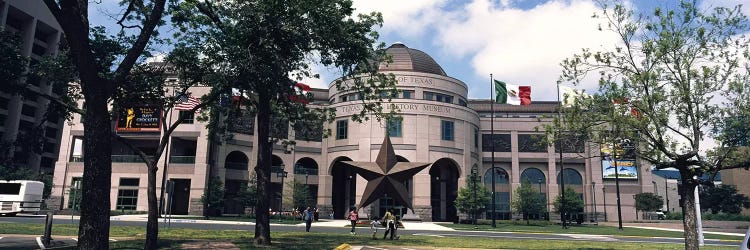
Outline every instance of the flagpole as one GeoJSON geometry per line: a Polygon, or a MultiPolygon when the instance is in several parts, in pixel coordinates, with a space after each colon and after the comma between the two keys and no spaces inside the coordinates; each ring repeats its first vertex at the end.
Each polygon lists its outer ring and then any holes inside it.
{"type": "Polygon", "coordinates": [[[562,224],[562,228],[565,229],[567,228],[565,217],[565,202],[565,195],[564,164],[563,155],[562,138],[561,140],[562,133],[561,133],[563,121],[562,110],[563,106],[560,100],[560,84],[558,81],[557,86],[557,95],[559,106],[558,115],[560,119],[560,126],[558,130],[557,142],[558,146],[560,161],[560,176],[561,198],[561,207],[560,211],[562,224]]]}
{"type": "Polygon", "coordinates": [[[495,100],[492,97],[494,93],[493,90],[493,74],[490,74],[490,82],[491,116],[491,170],[492,182],[491,186],[492,190],[491,192],[492,196],[492,211],[491,215],[492,223],[492,227],[495,228],[496,226],[496,198],[495,177],[496,179],[495,172],[495,149],[494,126],[494,104],[495,100]]]}

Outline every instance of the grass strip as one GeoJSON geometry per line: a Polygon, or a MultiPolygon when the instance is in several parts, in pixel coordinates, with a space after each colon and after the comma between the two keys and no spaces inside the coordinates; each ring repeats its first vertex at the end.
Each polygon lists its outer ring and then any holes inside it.
{"type": "MultiPolygon", "coordinates": [[[[365,245],[379,247],[395,246],[410,247],[460,248],[503,249],[685,249],[682,244],[637,243],[617,242],[598,242],[571,240],[567,241],[557,240],[539,240],[469,237],[445,237],[419,236],[404,234],[400,240],[372,240],[369,235],[364,234],[354,235],[334,233],[276,232],[272,233],[272,246],[256,246],[252,245],[253,232],[242,230],[173,229],[161,230],[159,244],[160,249],[180,249],[182,244],[199,241],[224,242],[231,242],[241,249],[333,249],[344,243],[356,246],[365,245]]],[[[130,226],[111,226],[110,231],[110,237],[129,238],[111,243],[112,249],[142,249],[145,236],[145,228],[130,226]]],[[[44,229],[42,224],[20,223],[0,223],[0,234],[14,234],[41,235],[44,229]]],[[[57,225],[53,227],[53,236],[77,236],[77,226],[71,225],[57,225]]],[[[706,246],[701,249],[737,249],[734,247],[706,246]]]]}
{"type": "MultiPolygon", "coordinates": [[[[631,228],[625,227],[621,232],[617,227],[598,225],[572,225],[567,229],[563,229],[560,225],[538,222],[528,225],[524,224],[502,223],[497,223],[497,227],[493,228],[489,225],[478,225],[478,229],[474,229],[474,225],[464,224],[441,224],[441,225],[458,230],[494,231],[511,232],[538,233],[569,234],[583,234],[604,235],[627,236],[662,237],[680,238],[684,237],[682,232],[658,230],[649,229],[631,228]]],[[[714,234],[704,234],[705,239],[734,240],[743,240],[742,236],[733,236],[714,234]]]]}

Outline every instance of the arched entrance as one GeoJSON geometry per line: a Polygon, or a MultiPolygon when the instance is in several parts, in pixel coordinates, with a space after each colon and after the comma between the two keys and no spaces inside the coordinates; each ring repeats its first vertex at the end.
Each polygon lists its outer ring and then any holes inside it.
{"type": "Polygon", "coordinates": [[[281,158],[276,155],[272,155],[271,160],[271,176],[272,184],[271,182],[272,197],[270,207],[273,211],[282,211],[283,207],[282,201],[283,199],[283,182],[286,182],[280,176],[283,171],[285,166],[281,158]]]}
{"type": "Polygon", "coordinates": [[[295,164],[294,170],[296,182],[302,184],[306,187],[307,195],[306,200],[308,201],[303,206],[308,206],[317,207],[318,181],[318,165],[313,158],[305,157],[298,160],[295,164]]]}
{"type": "MultiPolygon", "coordinates": [[[[557,179],[558,183],[561,183],[561,178],[564,178],[564,185],[566,189],[571,188],[576,192],[578,196],[582,201],[584,200],[583,187],[583,179],[581,175],[577,170],[570,168],[565,168],[563,172],[558,172],[557,179]]],[[[567,220],[574,221],[579,221],[579,222],[583,220],[583,211],[582,209],[578,211],[567,211],[566,216],[567,220]]],[[[562,185],[558,185],[561,192],[562,188],[562,185]]]]}
{"type": "MultiPolygon", "coordinates": [[[[547,191],[546,178],[543,172],[537,168],[528,168],[522,171],[520,178],[521,182],[525,182],[527,181],[537,190],[544,200],[545,208],[547,205],[547,195],[546,197],[547,191]]],[[[528,214],[528,219],[545,219],[545,213],[540,213],[538,214],[528,214]]]]}
{"type": "Polygon", "coordinates": [[[334,160],[331,167],[332,182],[332,191],[331,189],[334,214],[334,218],[339,219],[344,219],[350,209],[356,205],[356,173],[352,172],[350,167],[341,161],[353,161],[347,157],[339,157],[334,160]]]}
{"type": "MultiPolygon", "coordinates": [[[[494,195],[495,193],[495,209],[494,213],[495,219],[509,220],[511,217],[510,205],[511,189],[509,182],[510,176],[503,168],[495,167],[494,179],[493,181],[493,169],[488,169],[485,173],[483,179],[484,184],[492,193],[492,182],[494,181],[495,185],[494,195]]],[[[487,219],[493,218],[492,202],[491,199],[486,208],[487,214],[486,212],[487,219]]]]}
{"type": "MultiPolygon", "coordinates": [[[[404,217],[402,216],[407,213],[408,208],[405,207],[404,204],[398,204],[394,202],[393,198],[386,195],[382,197],[377,201],[376,205],[372,205],[372,209],[371,213],[376,216],[381,217],[390,209],[393,209],[394,215],[400,219],[404,217]]],[[[403,183],[406,188],[409,195],[408,195],[407,199],[411,202],[413,202],[413,185],[412,187],[413,180],[413,176],[405,181],[403,183]]],[[[400,155],[396,155],[397,162],[408,162],[410,161],[400,155]]]]}
{"type": "Polygon", "coordinates": [[[432,221],[446,221],[457,222],[458,218],[454,202],[457,196],[458,187],[459,167],[457,163],[451,159],[447,158],[442,158],[432,164],[429,171],[430,177],[430,181],[432,216],[432,221]]]}
{"type": "MultiPolygon", "coordinates": [[[[224,214],[244,214],[244,207],[240,201],[238,195],[244,186],[247,187],[247,180],[233,179],[231,175],[227,175],[225,178],[224,187],[224,214]]],[[[242,151],[232,151],[226,156],[224,166],[226,169],[248,171],[248,158],[242,151]]]]}

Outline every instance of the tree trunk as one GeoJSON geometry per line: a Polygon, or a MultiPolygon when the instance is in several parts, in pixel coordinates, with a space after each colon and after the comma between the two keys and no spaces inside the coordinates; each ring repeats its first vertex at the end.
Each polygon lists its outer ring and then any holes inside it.
{"type": "Polygon", "coordinates": [[[694,190],[698,184],[689,177],[685,179],[685,175],[682,175],[683,190],[682,197],[684,212],[684,226],[685,248],[687,250],[695,250],[699,249],[699,245],[697,227],[697,215],[695,209],[695,203],[694,190]]]}
{"type": "Polygon", "coordinates": [[[269,142],[271,109],[270,108],[270,99],[266,93],[259,93],[257,120],[258,128],[258,157],[257,164],[255,168],[257,179],[257,188],[258,196],[255,213],[256,217],[255,234],[253,242],[257,245],[270,245],[271,241],[270,232],[270,216],[269,212],[270,202],[270,180],[271,160],[272,146],[269,142]]]}
{"type": "Polygon", "coordinates": [[[151,249],[157,249],[158,235],[158,202],[157,198],[156,193],[157,163],[156,159],[152,160],[148,160],[148,175],[147,177],[148,181],[147,188],[148,210],[148,219],[146,229],[146,239],[144,249],[150,250],[151,249]]]}
{"type": "Polygon", "coordinates": [[[109,249],[110,201],[111,174],[112,170],[111,159],[111,121],[107,107],[107,95],[102,93],[104,83],[88,82],[84,86],[85,99],[86,103],[85,116],[83,120],[84,128],[84,166],[82,188],[82,195],[81,214],[79,224],[78,247],[82,249],[109,249]]]}

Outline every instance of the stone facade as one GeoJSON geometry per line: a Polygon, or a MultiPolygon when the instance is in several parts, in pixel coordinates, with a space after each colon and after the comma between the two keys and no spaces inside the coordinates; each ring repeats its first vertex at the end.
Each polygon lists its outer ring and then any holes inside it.
{"type": "MultiPolygon", "coordinates": [[[[324,219],[332,210],[336,218],[343,219],[360,200],[366,184],[365,178],[352,174],[340,161],[374,161],[388,127],[395,152],[400,161],[419,162],[432,164],[405,183],[411,196],[415,211],[405,211],[386,196],[359,212],[361,217],[381,217],[386,209],[395,209],[404,219],[428,221],[457,221],[467,216],[458,212],[453,205],[459,188],[466,186],[472,168],[477,168],[483,184],[490,186],[495,172],[496,194],[496,218],[511,219],[509,204],[513,192],[526,177],[547,196],[549,211],[559,189],[559,156],[554,147],[539,147],[534,142],[538,126],[548,121],[542,117],[555,113],[558,102],[535,102],[527,106],[493,105],[487,100],[469,100],[467,84],[447,75],[429,55],[396,43],[386,51],[393,56],[394,63],[380,68],[382,72],[395,74],[400,92],[390,102],[383,104],[386,110],[397,108],[401,114],[400,122],[379,122],[373,119],[358,124],[349,118],[360,109],[357,93],[340,92],[331,84],[328,89],[313,89],[311,106],[324,106],[336,109],[335,122],[321,126],[332,131],[331,137],[297,141],[296,146],[285,148],[279,144],[274,146],[272,161],[273,169],[271,210],[293,210],[291,199],[293,182],[307,185],[314,193],[315,206],[319,208],[324,219]],[[491,148],[495,145],[494,159],[491,148]],[[288,174],[282,178],[281,171],[288,174]]],[[[174,196],[184,201],[185,213],[202,214],[200,199],[206,187],[209,173],[222,179],[229,197],[254,176],[251,167],[257,158],[257,139],[252,119],[234,127],[234,137],[222,145],[209,145],[205,123],[197,122],[180,126],[173,136],[171,155],[173,161],[168,166],[168,178],[181,180],[189,187],[174,196]]],[[[610,221],[617,218],[613,180],[603,178],[599,148],[592,145],[582,145],[577,152],[564,152],[565,180],[583,197],[585,204],[584,213],[601,215],[605,210],[610,221]]],[[[113,165],[112,210],[133,201],[129,209],[146,210],[146,176],[144,163],[116,161],[113,165]],[[136,187],[119,185],[123,179],[140,179],[136,187]],[[121,190],[138,190],[136,198],[126,196],[134,192],[121,190]]],[[[65,128],[60,155],[56,168],[54,196],[65,198],[73,179],[82,174],[82,163],[76,161],[80,155],[75,148],[76,140],[83,136],[80,122],[65,128]]],[[[638,178],[620,181],[623,220],[635,220],[633,194],[653,191],[649,166],[637,166],[638,178]]],[[[274,124],[282,136],[293,139],[302,131],[277,120],[274,124]]],[[[242,213],[244,209],[228,202],[222,212],[230,214],[242,213]]],[[[155,131],[152,135],[141,133],[144,145],[150,145],[160,134],[155,131]]],[[[206,94],[207,89],[195,89],[194,95],[206,94]]],[[[490,218],[490,212],[484,212],[480,218],[490,218]]],[[[161,167],[167,159],[164,155],[159,161],[161,167]]],[[[158,184],[162,183],[160,167],[158,184]]],[[[118,154],[129,155],[124,149],[118,154]]],[[[178,119],[178,114],[172,114],[172,119],[178,119]]]]}

